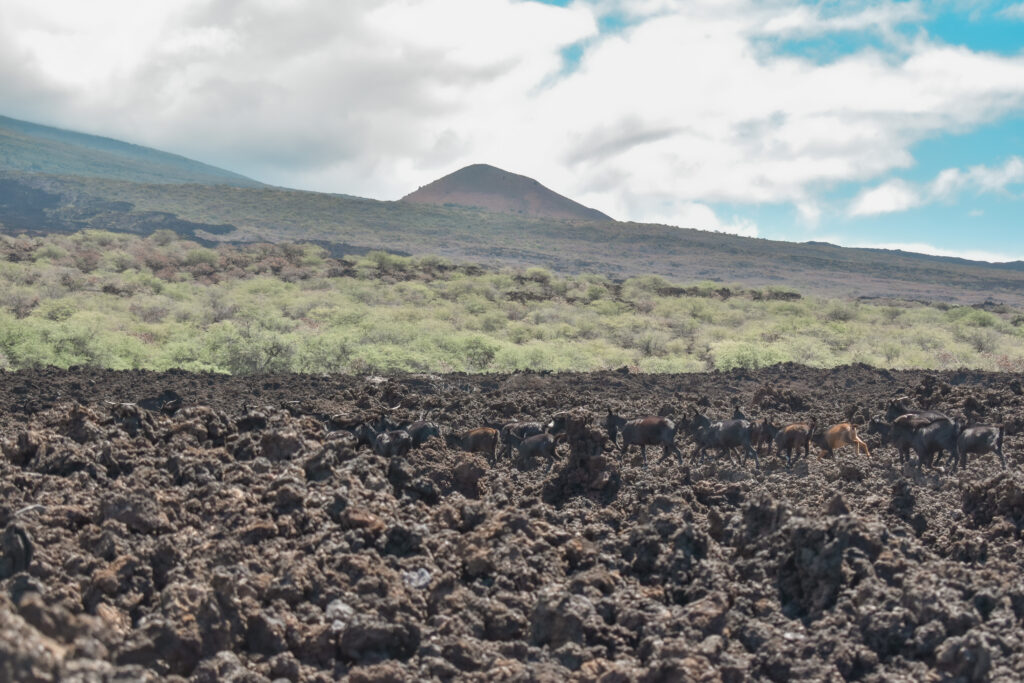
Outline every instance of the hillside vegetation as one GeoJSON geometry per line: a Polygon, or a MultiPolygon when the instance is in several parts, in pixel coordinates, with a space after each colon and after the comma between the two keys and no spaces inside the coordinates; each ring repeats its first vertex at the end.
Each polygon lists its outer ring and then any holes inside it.
{"type": "Polygon", "coordinates": [[[380,252],[334,260],[317,246],[260,244],[207,248],[163,230],[147,238],[92,230],[42,238],[0,236],[0,368],[13,369],[38,365],[201,370],[236,373],[299,372],[591,370],[632,366],[634,370],[678,372],[760,367],[790,360],[821,368],[857,362],[895,368],[1024,370],[1024,316],[1009,307],[886,305],[816,298],[772,288],[754,289],[710,283],[679,285],[651,275],[616,282],[595,274],[559,277],[544,269],[485,269],[475,265],[457,265],[437,257],[405,258],[380,252]]]}
{"type": "Polygon", "coordinates": [[[449,259],[500,268],[542,266],[564,276],[597,273],[619,279],[653,274],[673,280],[732,282],[749,288],[784,287],[838,297],[974,304],[989,301],[1024,308],[1024,263],[992,264],[894,251],[846,248],[819,243],[796,244],[662,225],[619,222],[547,189],[536,180],[482,164],[467,167],[412,192],[402,201],[387,201],[266,186],[243,176],[172,154],[111,139],[0,117],[0,234],[50,234],[95,229],[146,236],[166,228],[206,246],[255,242],[319,243],[335,256],[381,250],[403,254],[436,254],[449,259]]]}
{"type": "Polygon", "coordinates": [[[0,174],[0,211],[0,230],[12,235],[26,230],[45,233],[93,228],[146,234],[167,227],[196,239],[226,243],[253,241],[290,242],[317,241],[337,255],[379,249],[415,254],[430,254],[497,267],[542,266],[560,274],[600,273],[617,278],[653,274],[677,281],[715,280],[752,287],[781,286],[842,298],[868,297],[975,303],[989,299],[1024,308],[1024,271],[1015,264],[995,265],[899,252],[845,248],[824,244],[796,244],[657,225],[541,219],[455,207],[379,201],[355,197],[283,189],[193,185],[145,184],[96,179],[0,174]],[[33,206],[22,206],[31,197],[33,206]]]}

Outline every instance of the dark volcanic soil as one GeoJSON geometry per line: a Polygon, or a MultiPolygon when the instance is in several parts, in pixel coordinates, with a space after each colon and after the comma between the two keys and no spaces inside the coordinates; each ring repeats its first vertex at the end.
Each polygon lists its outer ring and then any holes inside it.
{"type": "Polygon", "coordinates": [[[611,373],[580,375],[236,378],[175,373],[76,371],[0,372],[0,680],[335,680],[644,680],[1018,680],[1024,668],[1024,477],[1021,473],[1024,405],[1019,377],[984,373],[891,373],[857,366],[825,371],[783,366],[755,373],[658,376],[611,373]],[[723,461],[698,466],[683,438],[684,466],[654,457],[645,471],[634,448],[619,470],[614,456],[576,457],[562,444],[556,464],[499,461],[496,465],[433,440],[404,458],[386,459],[354,446],[329,416],[371,414],[395,405],[393,417],[414,419],[424,412],[448,429],[462,429],[581,407],[599,416],[611,405],[628,415],[666,413],[678,417],[695,404],[726,418],[737,401],[749,415],[862,422],[900,394],[958,417],[969,410],[1006,425],[1007,473],[992,455],[973,459],[965,472],[917,471],[869,436],[871,459],[842,450],[834,460],[799,460],[790,471],[775,457],[763,458],[761,471],[723,461]],[[178,394],[182,405],[172,416],[158,410],[178,394]]]}

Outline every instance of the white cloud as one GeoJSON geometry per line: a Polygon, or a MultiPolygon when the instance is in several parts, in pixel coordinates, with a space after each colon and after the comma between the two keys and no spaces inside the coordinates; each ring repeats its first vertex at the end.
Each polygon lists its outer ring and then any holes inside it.
{"type": "Polygon", "coordinates": [[[845,14],[824,15],[822,6],[796,5],[778,13],[766,22],[763,28],[764,33],[787,35],[818,35],[828,33],[873,30],[888,33],[898,25],[921,19],[925,16],[920,3],[915,1],[873,4],[845,14]]]}
{"type": "Polygon", "coordinates": [[[922,186],[916,186],[899,179],[889,180],[874,188],[862,191],[850,204],[847,215],[864,216],[903,211],[929,203],[955,200],[961,193],[970,192],[977,194],[1006,192],[1009,186],[1024,183],[1024,160],[1014,155],[998,167],[979,165],[965,169],[951,168],[941,171],[934,180],[922,186]]]}
{"type": "Polygon", "coordinates": [[[822,211],[819,205],[812,201],[797,202],[796,206],[798,214],[804,223],[811,228],[816,228],[820,221],[822,211]]]}
{"type": "Polygon", "coordinates": [[[973,190],[978,193],[1004,192],[1008,186],[1024,182],[1024,160],[1015,156],[1007,160],[1002,166],[994,168],[983,165],[974,166],[964,171],[956,168],[944,169],[930,185],[931,195],[937,199],[950,199],[958,193],[967,190],[973,190]]]}
{"type": "Polygon", "coordinates": [[[641,198],[635,199],[637,210],[643,214],[638,220],[643,222],[656,223],[687,228],[728,233],[750,237],[757,237],[759,233],[758,225],[753,221],[739,216],[734,216],[731,221],[722,220],[711,207],[701,203],[676,201],[669,197],[663,197],[657,200],[653,200],[641,198]]]}
{"type": "MultiPolygon", "coordinates": [[[[300,0],[290,2],[211,0],[158,3],[100,0],[85,5],[67,0],[5,0],[0,36],[0,99],[7,114],[160,147],[288,186],[391,199],[469,163],[485,162],[528,175],[588,205],[623,219],[706,222],[693,207],[722,202],[737,204],[792,203],[806,224],[818,224],[822,191],[838,182],[869,182],[912,164],[911,145],[944,132],[968,130],[1024,108],[1024,59],[945,45],[923,35],[907,40],[892,29],[923,17],[927,3],[901,2],[828,3],[812,8],[792,0],[765,3],[752,0],[577,0],[564,8],[514,0],[300,0]],[[769,51],[762,43],[841,32],[882,33],[886,41],[825,63],[769,51]],[[613,11],[629,19],[624,29],[599,35],[598,20],[613,11]],[[578,65],[566,74],[562,50],[573,45],[583,48],[578,65]]],[[[899,187],[865,198],[861,211],[899,205],[899,187]]],[[[753,234],[756,225],[714,218],[718,228],[753,234]]],[[[984,179],[949,177],[948,182],[980,186],[984,179]]]]}
{"type": "Polygon", "coordinates": [[[1024,3],[1017,3],[1006,7],[997,13],[998,16],[1005,18],[1016,20],[1024,20],[1024,3]]]}
{"type": "Polygon", "coordinates": [[[681,227],[690,227],[705,230],[709,230],[749,237],[757,237],[759,233],[758,225],[753,221],[739,216],[734,216],[731,221],[725,221],[719,218],[715,212],[705,205],[697,203],[689,203],[680,206],[675,218],[663,222],[681,227]]]}
{"type": "Polygon", "coordinates": [[[983,250],[969,249],[963,250],[938,247],[927,242],[881,242],[877,241],[849,239],[836,236],[829,236],[816,239],[845,247],[894,250],[937,256],[951,257],[995,263],[1001,263],[1024,260],[1024,255],[1020,254],[1013,255],[1000,252],[994,252],[983,250]]]}
{"type": "Polygon", "coordinates": [[[752,220],[740,217],[735,217],[731,224],[724,225],[719,228],[719,231],[747,237],[757,237],[759,234],[759,229],[756,223],[752,220]]]}
{"type": "Polygon", "coordinates": [[[902,180],[896,179],[888,181],[877,187],[863,191],[854,199],[848,213],[852,216],[864,216],[903,211],[918,206],[922,203],[922,199],[916,190],[902,180]]]}

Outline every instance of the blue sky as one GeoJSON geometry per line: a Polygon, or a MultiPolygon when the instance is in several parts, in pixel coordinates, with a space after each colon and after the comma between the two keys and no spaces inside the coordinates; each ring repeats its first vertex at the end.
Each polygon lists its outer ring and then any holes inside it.
{"type": "Polygon", "coordinates": [[[484,162],[535,178],[550,188],[618,218],[779,239],[897,248],[994,260],[1024,260],[1024,0],[829,0],[352,0],[226,5],[218,0],[142,3],[131,0],[5,0],[0,36],[0,114],[165,149],[283,186],[392,200],[468,164],[484,162]]]}
{"type": "MultiPolygon", "coordinates": [[[[823,214],[809,227],[791,203],[707,202],[716,215],[747,219],[757,226],[758,237],[798,241],[813,239],[868,246],[887,246],[994,260],[1024,259],[1024,166],[1018,171],[1014,159],[1024,157],[1024,107],[1018,105],[992,114],[989,120],[933,132],[908,147],[910,158],[904,166],[866,180],[827,183],[817,191],[823,214]],[[928,196],[927,188],[942,171],[1007,168],[1007,174],[991,187],[968,183],[961,189],[936,198],[928,196]],[[861,211],[850,211],[852,202],[885,184],[908,189],[909,206],[897,211],[895,205],[863,206],[861,211]]],[[[875,53],[900,58],[894,45],[901,41],[925,40],[946,46],[1014,58],[1024,56],[1024,3],[1016,2],[966,2],[900,3],[917,15],[891,25],[891,36],[885,31],[846,30],[808,36],[774,37],[759,42],[762,49],[774,56],[788,56],[825,65],[860,54],[875,53]]],[[[614,10],[600,24],[602,36],[628,31],[636,19],[614,10]]],[[[825,17],[843,17],[856,3],[802,2],[825,17]]],[[[566,73],[578,67],[587,47],[584,42],[565,50],[566,73]]],[[[538,0],[548,5],[569,6],[571,0],[538,0]]],[[[883,7],[884,3],[862,3],[863,7],[883,7]]]]}
{"type": "MultiPolygon", "coordinates": [[[[972,189],[949,198],[902,211],[835,219],[824,229],[848,242],[862,240],[867,243],[920,242],[954,253],[981,251],[999,258],[1024,259],[1024,174],[1019,174],[999,190],[972,189]]],[[[1018,108],[995,119],[966,129],[936,134],[912,146],[912,165],[884,177],[925,185],[946,168],[998,167],[1016,156],[1024,155],[1024,110],[1018,108]]],[[[1011,16],[1014,7],[1024,8],[1021,3],[935,4],[923,21],[909,23],[899,29],[907,38],[921,33],[949,45],[1012,57],[1024,54],[1024,11],[1011,16]]],[[[848,53],[863,49],[865,44],[857,35],[849,35],[840,41],[828,41],[832,46],[818,46],[817,58],[835,59],[842,52],[848,53]]],[[[865,188],[865,184],[848,182],[825,195],[831,200],[843,204],[865,188]]],[[[797,43],[779,45],[779,50],[811,55],[814,46],[797,43]]],[[[779,225],[775,231],[765,230],[765,234],[787,239],[795,234],[779,225]]]]}

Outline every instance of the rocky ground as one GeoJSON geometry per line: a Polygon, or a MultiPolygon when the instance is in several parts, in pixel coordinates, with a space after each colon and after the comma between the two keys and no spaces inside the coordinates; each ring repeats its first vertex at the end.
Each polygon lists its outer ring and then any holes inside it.
{"type": "Polygon", "coordinates": [[[402,680],[964,680],[1018,680],[1024,668],[1024,398],[1018,377],[983,373],[897,373],[852,366],[828,371],[781,365],[761,372],[672,376],[601,374],[369,378],[293,376],[246,378],[168,373],[47,370],[0,374],[0,680],[131,681],[402,680]],[[426,415],[453,431],[579,407],[598,417],[610,406],[626,414],[683,414],[696,406],[726,418],[738,403],[748,415],[862,422],[903,393],[920,405],[1006,423],[1007,472],[992,455],[974,459],[964,472],[918,471],[868,436],[872,458],[841,451],[834,460],[801,459],[789,470],[776,456],[763,458],[760,471],[724,459],[699,465],[686,438],[678,439],[688,459],[641,466],[636,448],[621,464],[610,450],[598,455],[590,429],[561,446],[553,466],[465,454],[436,438],[402,458],[380,458],[336,428],[347,419],[387,411],[396,419],[426,415]]]}

